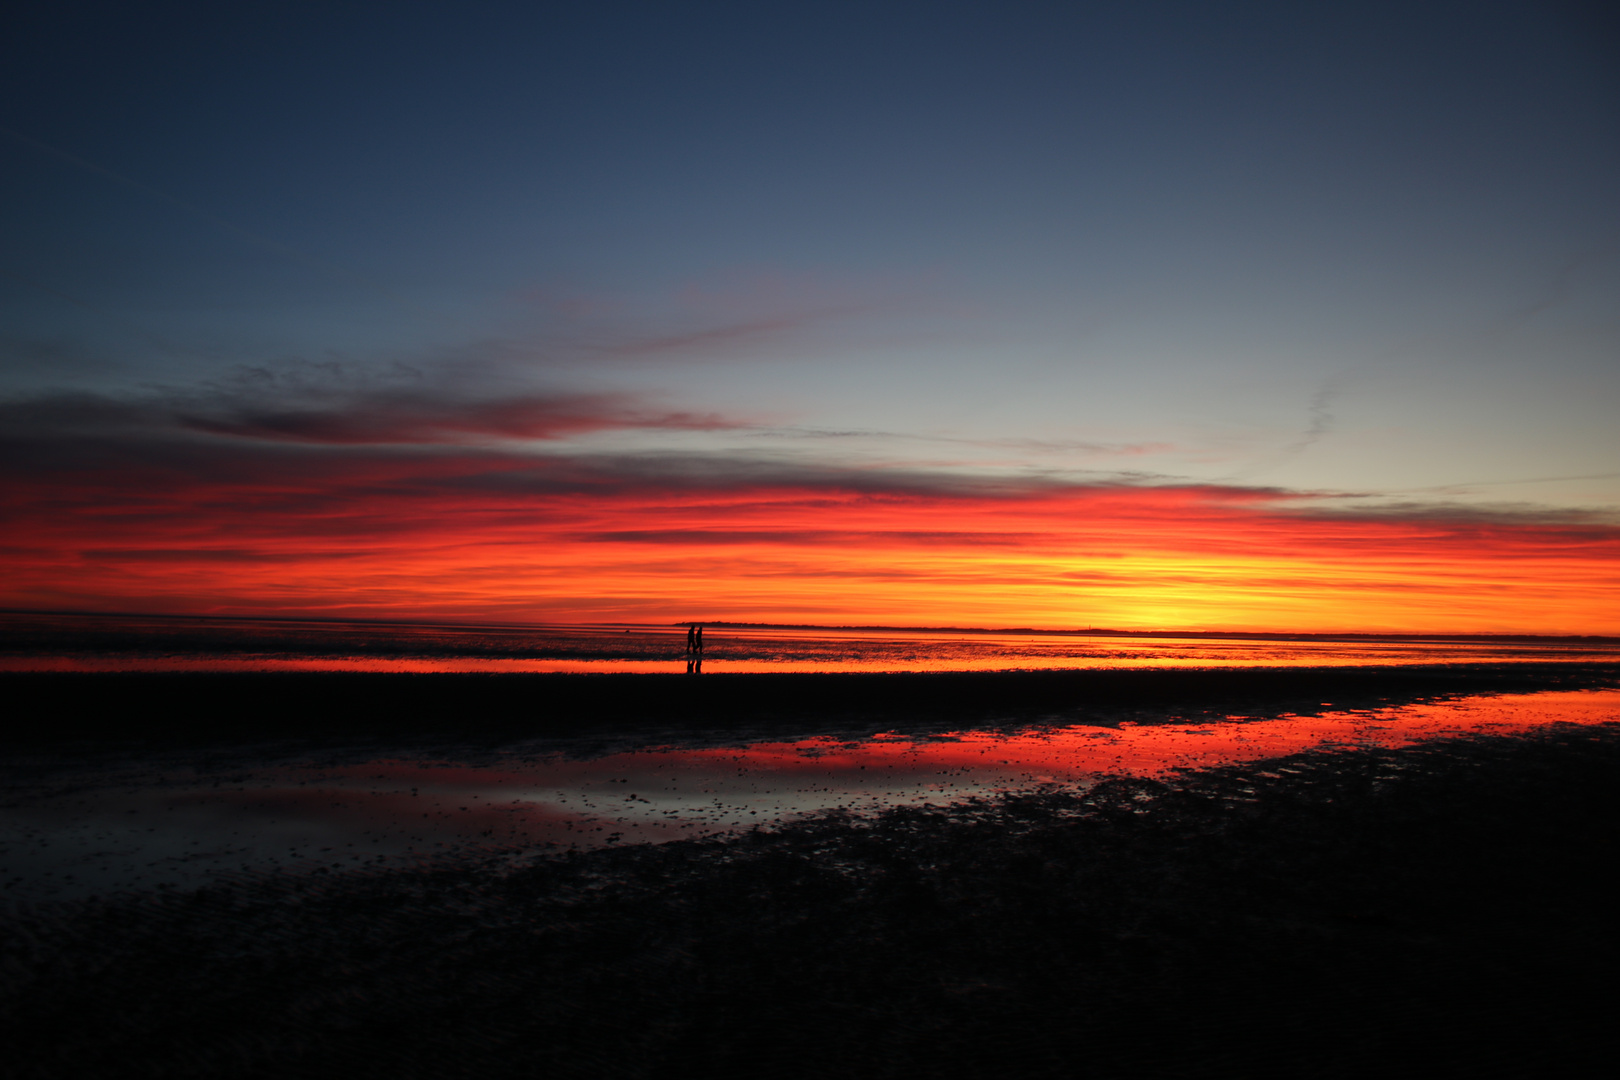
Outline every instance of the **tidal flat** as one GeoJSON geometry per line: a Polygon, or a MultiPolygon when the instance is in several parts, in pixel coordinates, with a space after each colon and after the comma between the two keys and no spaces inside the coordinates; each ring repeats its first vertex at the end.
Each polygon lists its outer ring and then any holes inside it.
{"type": "MultiPolygon", "coordinates": [[[[419,806],[428,769],[499,774],[480,793],[536,792],[536,770],[573,768],[608,785],[632,762],[657,763],[743,761],[725,800],[770,781],[766,822],[708,820],[669,839],[471,831],[363,860],[338,846],[304,860],[181,859],[202,874],[36,888],[44,871],[8,872],[3,978],[7,1066],[18,1076],[687,1076],[741,1073],[790,1076],[1218,1076],[1511,1075],[1572,1073],[1607,1045],[1616,947],[1609,873],[1620,831],[1620,673],[1611,665],[1513,665],[1300,670],[670,678],[534,676],[216,675],[7,676],[13,700],[50,702],[33,727],[7,723],[7,813],[39,825],[38,808],[102,802],[151,781],[153,761],[167,761],[166,799],[250,785],[271,769],[315,768],[320,804],[383,760],[412,762],[419,806]],[[787,800],[844,783],[879,760],[912,764],[855,798],[847,785],[830,804],[787,800]]],[[[621,816],[653,798],[648,771],[612,810],[621,816]]],[[[405,791],[386,773],[363,797],[405,791]]],[[[263,824],[232,802],[237,826],[263,824]]],[[[434,829],[460,828],[451,808],[434,829]]]]}

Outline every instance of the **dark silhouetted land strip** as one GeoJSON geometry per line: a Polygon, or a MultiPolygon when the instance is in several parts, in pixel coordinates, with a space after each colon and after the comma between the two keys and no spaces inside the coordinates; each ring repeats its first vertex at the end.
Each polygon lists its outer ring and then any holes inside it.
{"type": "Polygon", "coordinates": [[[828,732],[944,728],[969,724],[1040,722],[1108,723],[1175,716],[1196,719],[1229,714],[1270,715],[1392,705],[1465,694],[1620,686],[1620,664],[1524,663],[1260,669],[1146,669],[970,673],[681,675],[256,673],[0,674],[0,691],[10,703],[2,733],[6,745],[163,739],[208,741],[313,736],[581,737],[640,733],[649,740],[678,740],[683,732],[732,730],[752,736],[797,737],[828,732]]]}
{"type": "Polygon", "coordinates": [[[3,1025],[8,1069],[16,1076],[475,1077],[1188,1077],[1587,1076],[1611,1054],[1617,957],[1612,869],[1620,836],[1620,729],[1555,727],[1533,737],[1452,740],[1399,750],[1322,753],[1186,775],[1177,784],[1116,780],[1082,795],[1050,794],[944,810],[897,809],[872,822],[833,817],[742,838],[593,852],[504,873],[475,859],[400,871],[243,879],[183,896],[104,898],[17,915],[5,936],[3,1025]]]}

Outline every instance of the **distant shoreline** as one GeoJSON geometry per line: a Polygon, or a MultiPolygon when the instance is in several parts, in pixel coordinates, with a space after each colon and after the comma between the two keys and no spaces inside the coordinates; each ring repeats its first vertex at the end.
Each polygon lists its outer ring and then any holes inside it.
{"type": "Polygon", "coordinates": [[[667,622],[514,622],[287,615],[278,616],[0,608],[0,617],[117,619],[262,624],[305,624],[414,627],[421,628],[528,630],[564,629],[613,630],[632,628],[676,630],[694,624],[716,629],[817,631],[841,633],[952,634],[985,634],[1031,636],[1292,641],[1408,641],[1571,642],[1593,644],[1620,644],[1620,635],[1463,632],[1274,631],[1174,629],[1133,630],[1098,627],[1074,628],[919,626],[875,624],[838,624],[780,623],[690,619],[667,622]]]}
{"type": "MultiPolygon", "coordinates": [[[[968,627],[917,627],[874,625],[779,624],[714,621],[700,623],[707,628],[862,632],[1025,635],[1036,636],[1084,636],[1164,639],[1169,638],[1304,641],[1430,641],[1555,642],[1620,643],[1620,636],[1511,634],[1507,633],[1327,632],[1165,630],[1126,630],[1103,628],[1067,629],[968,627]]],[[[690,624],[682,622],[670,625],[678,627],[690,624]]]]}

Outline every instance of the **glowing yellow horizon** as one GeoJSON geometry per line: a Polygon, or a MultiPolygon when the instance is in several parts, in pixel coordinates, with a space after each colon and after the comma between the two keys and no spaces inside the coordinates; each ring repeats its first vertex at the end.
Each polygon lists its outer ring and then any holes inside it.
{"type": "Polygon", "coordinates": [[[1233,488],[1105,486],[1015,494],[871,494],[811,489],[491,495],[473,490],[419,490],[306,502],[263,484],[224,489],[187,485],[167,491],[87,491],[65,509],[60,492],[43,493],[25,513],[2,602],[9,607],[542,622],[664,622],[682,619],[779,623],[1302,632],[1620,634],[1620,526],[1582,521],[1327,511],[1301,497],[1233,488]]]}

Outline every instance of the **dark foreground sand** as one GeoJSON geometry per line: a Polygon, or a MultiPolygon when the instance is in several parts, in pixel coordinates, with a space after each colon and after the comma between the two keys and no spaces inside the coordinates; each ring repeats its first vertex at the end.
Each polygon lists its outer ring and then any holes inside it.
{"type": "Polygon", "coordinates": [[[1601,1076],[1612,1053],[1618,978],[1613,864],[1620,835],[1620,727],[1552,728],[1532,737],[1453,740],[1404,750],[1321,753],[1185,776],[1173,785],[1118,780],[1081,795],[1046,795],[941,811],[896,810],[874,822],[833,818],[739,838],[595,852],[501,873],[473,859],[372,874],[247,878],[192,894],[86,901],[12,914],[0,963],[5,1071],[16,1076],[666,1077],[687,1076],[1601,1076]]]}
{"type": "Polygon", "coordinates": [[[0,723],[0,754],[25,745],[74,745],[91,752],[125,742],[214,744],[322,736],[475,740],[546,737],[618,743],[685,741],[698,731],[706,738],[797,738],[824,732],[918,731],[1028,722],[1161,722],[1168,717],[1214,720],[1232,713],[1263,716],[1397,705],[1452,696],[1620,686],[1620,663],[1612,662],[1530,662],[1300,668],[1118,669],[1006,672],[667,675],[655,674],[132,673],[0,673],[0,700],[15,706],[0,723]]]}

